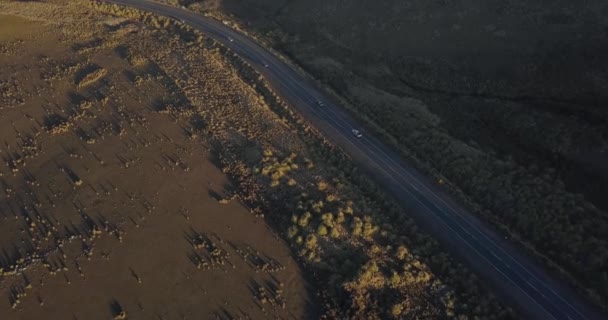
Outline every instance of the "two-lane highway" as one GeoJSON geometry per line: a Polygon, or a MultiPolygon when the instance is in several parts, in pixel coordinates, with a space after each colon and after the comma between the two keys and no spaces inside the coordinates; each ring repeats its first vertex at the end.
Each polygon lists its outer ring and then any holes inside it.
{"type": "Polygon", "coordinates": [[[248,37],[214,20],[183,9],[145,0],[112,0],[112,2],[131,6],[181,20],[225,45],[250,63],[267,79],[270,84],[290,105],[333,143],[341,148],[380,185],[397,199],[414,219],[453,253],[467,262],[468,266],[493,285],[499,295],[514,305],[526,318],[541,319],[602,319],[600,312],[559,281],[552,277],[531,259],[520,253],[518,249],[498,235],[447,195],[429,179],[407,164],[397,153],[366,132],[359,138],[352,134],[352,129],[361,128],[353,118],[318,89],[313,81],[297,72],[294,67],[280,59],[248,37]]]}

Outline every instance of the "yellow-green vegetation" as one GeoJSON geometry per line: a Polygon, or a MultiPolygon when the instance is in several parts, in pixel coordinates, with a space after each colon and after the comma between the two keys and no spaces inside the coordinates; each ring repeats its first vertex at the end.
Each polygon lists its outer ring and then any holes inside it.
{"type": "MultiPolygon", "coordinates": [[[[251,67],[224,48],[205,39],[201,44],[189,46],[182,41],[171,42],[172,48],[190,57],[201,57],[201,51],[219,58],[214,63],[225,65],[234,70],[223,77],[205,77],[210,70],[193,58],[188,58],[187,66],[168,56],[152,56],[156,64],[164,66],[171,77],[189,73],[188,83],[176,83],[189,100],[179,103],[179,108],[162,108],[181,120],[189,119],[191,126],[188,130],[201,136],[211,135],[210,141],[222,170],[232,176],[238,186],[238,197],[256,213],[262,213],[287,240],[310,274],[314,277],[325,300],[326,317],[331,318],[351,317],[373,319],[398,318],[510,318],[514,315],[496,300],[473,274],[442,251],[434,240],[420,231],[403,210],[387,197],[368,179],[364,177],[341,151],[334,148],[290,110],[251,67]],[[249,86],[235,88],[233,79],[245,79],[249,86]],[[195,84],[204,81],[212,91],[201,92],[195,84]],[[219,95],[235,103],[213,103],[219,95]]],[[[155,18],[113,5],[94,4],[101,11],[134,17],[153,25],[155,18]]],[[[262,291],[259,301],[269,301],[262,291]]]]}
{"type": "Polygon", "coordinates": [[[505,3],[474,1],[462,12],[456,3],[430,3],[422,1],[386,1],[379,3],[352,1],[345,5],[336,0],[289,1],[275,0],[251,2],[225,0],[222,7],[209,6],[210,1],[178,1],[190,8],[237,26],[294,60],[344,103],[357,118],[422,170],[432,176],[482,218],[507,234],[601,305],[608,306],[608,202],[605,197],[608,181],[606,154],[608,147],[607,115],[602,107],[608,100],[608,82],[592,80],[607,77],[608,67],[600,55],[607,42],[592,40],[604,37],[602,1],[590,1],[583,6],[571,7],[557,14],[547,5],[522,0],[505,3]],[[598,23],[578,23],[592,16],[598,23]],[[482,46],[484,54],[480,59],[478,48],[482,46]]]}

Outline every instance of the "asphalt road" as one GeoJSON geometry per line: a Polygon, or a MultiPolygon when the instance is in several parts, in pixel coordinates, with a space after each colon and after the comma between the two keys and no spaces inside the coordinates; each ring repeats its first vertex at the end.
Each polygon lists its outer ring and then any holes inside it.
{"type": "Polygon", "coordinates": [[[431,180],[418,172],[404,161],[399,155],[373,136],[364,132],[360,139],[351,133],[352,128],[362,128],[339,105],[323,94],[313,81],[300,74],[289,64],[281,60],[246,36],[233,30],[219,22],[183,9],[144,0],[112,0],[111,2],[128,5],[181,20],[225,45],[253,65],[298,113],[324,134],[327,139],[344,150],[364,171],[398,200],[412,217],[456,256],[466,261],[467,265],[495,288],[498,295],[512,305],[525,319],[607,319],[597,309],[585,301],[564,284],[544,271],[540,265],[522,253],[516,246],[497,234],[452,199],[431,180]],[[317,101],[323,101],[324,105],[320,106],[317,101]]]}

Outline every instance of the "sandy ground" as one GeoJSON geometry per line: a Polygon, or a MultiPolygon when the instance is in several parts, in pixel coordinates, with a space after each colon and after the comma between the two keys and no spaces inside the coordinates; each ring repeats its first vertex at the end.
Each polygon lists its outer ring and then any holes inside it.
{"type": "Polygon", "coordinates": [[[311,303],[313,294],[288,248],[271,230],[261,218],[257,218],[236,199],[232,199],[230,182],[213,163],[207,140],[186,130],[187,125],[159,110],[159,106],[174,94],[165,74],[145,58],[127,55],[132,30],[139,36],[153,36],[122,20],[107,22],[115,36],[105,39],[97,38],[83,28],[81,37],[69,36],[59,27],[7,15],[0,15],[0,155],[2,159],[0,166],[0,319],[106,319],[126,317],[136,319],[194,319],[271,318],[294,319],[315,317],[311,303]]]}

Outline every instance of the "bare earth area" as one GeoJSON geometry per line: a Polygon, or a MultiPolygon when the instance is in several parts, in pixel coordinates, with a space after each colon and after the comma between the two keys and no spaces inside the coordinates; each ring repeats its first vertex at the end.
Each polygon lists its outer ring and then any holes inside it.
{"type": "MultiPolygon", "coordinates": [[[[183,116],[189,111],[180,109],[187,102],[175,82],[156,61],[169,61],[177,66],[187,57],[172,53],[170,42],[165,35],[124,19],[93,13],[73,4],[60,2],[64,19],[56,19],[57,4],[0,2],[0,21],[0,157],[0,319],[195,319],[272,318],[291,319],[316,318],[314,295],[286,244],[269,228],[264,219],[251,213],[234,195],[233,187],[221,170],[214,165],[211,144],[205,136],[193,133],[204,124],[183,116]]],[[[207,82],[195,84],[214,98],[209,105],[234,103],[241,93],[211,95],[219,78],[235,87],[244,86],[210,53],[196,58],[205,66],[207,82]]],[[[180,80],[181,87],[187,86],[188,77],[180,80]]]]}

